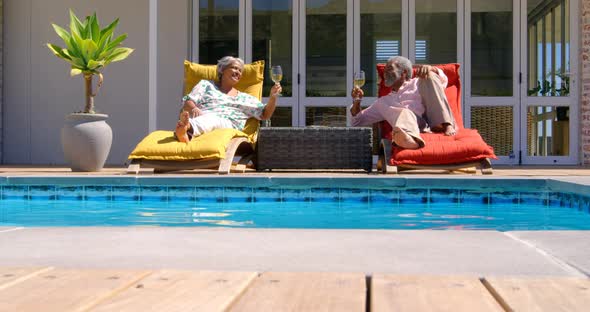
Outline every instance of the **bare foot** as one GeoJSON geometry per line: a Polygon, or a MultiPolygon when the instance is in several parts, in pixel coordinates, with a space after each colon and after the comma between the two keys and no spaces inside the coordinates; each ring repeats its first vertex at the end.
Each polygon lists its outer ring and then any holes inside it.
{"type": "Polygon", "coordinates": [[[431,127],[431,130],[434,132],[442,132],[447,136],[454,136],[456,133],[455,128],[450,124],[446,123],[431,127]]]}
{"type": "Polygon", "coordinates": [[[395,144],[405,149],[417,149],[421,146],[414,140],[414,138],[398,127],[394,127],[393,132],[392,139],[395,144]]]}
{"type": "Polygon", "coordinates": [[[456,133],[455,128],[450,124],[445,124],[445,129],[444,134],[447,136],[454,136],[456,133]]]}
{"type": "Polygon", "coordinates": [[[191,140],[190,139],[187,133],[190,124],[189,123],[189,113],[186,111],[182,111],[179,117],[179,121],[177,123],[175,131],[177,139],[181,142],[187,143],[191,140]]]}

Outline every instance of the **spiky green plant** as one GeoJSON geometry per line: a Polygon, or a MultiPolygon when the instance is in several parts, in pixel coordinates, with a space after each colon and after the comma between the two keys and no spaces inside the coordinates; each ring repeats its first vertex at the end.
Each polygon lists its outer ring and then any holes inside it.
{"type": "Polygon", "coordinates": [[[51,24],[60,38],[64,41],[66,48],[61,47],[53,44],[47,43],[48,48],[59,58],[63,59],[71,64],[71,76],[82,74],[85,80],[85,91],[86,103],[83,113],[95,113],[94,108],[94,99],[103,82],[103,76],[100,71],[110,63],[123,60],[129,56],[134,50],[130,48],[120,47],[120,44],[127,38],[127,34],[123,34],[113,39],[114,35],[114,30],[119,22],[118,18],[106,27],[101,29],[95,12],[92,16],[87,16],[83,23],[76,15],[70,8],[70,32],[55,24],[51,24]],[[93,92],[92,81],[94,75],[98,75],[97,92],[93,92]]]}

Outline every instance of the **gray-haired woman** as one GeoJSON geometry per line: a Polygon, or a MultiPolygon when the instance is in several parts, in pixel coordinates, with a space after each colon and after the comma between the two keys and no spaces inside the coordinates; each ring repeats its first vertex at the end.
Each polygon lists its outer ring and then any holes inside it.
{"type": "Polygon", "coordinates": [[[248,94],[240,92],[234,88],[242,76],[244,62],[239,58],[227,56],[220,59],[217,65],[218,81],[201,80],[190,93],[183,97],[183,106],[174,132],[179,141],[188,143],[194,137],[221,128],[231,128],[242,130],[248,118],[252,117],[262,120],[270,119],[275,110],[278,95],[282,90],[281,85],[277,83],[271,89],[268,103],[265,105],[256,98],[248,94]]]}

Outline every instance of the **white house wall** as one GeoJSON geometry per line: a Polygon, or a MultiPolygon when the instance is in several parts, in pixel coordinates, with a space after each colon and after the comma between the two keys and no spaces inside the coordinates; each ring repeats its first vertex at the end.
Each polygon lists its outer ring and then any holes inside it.
{"type": "Polygon", "coordinates": [[[51,22],[65,27],[69,23],[68,8],[72,8],[80,16],[88,15],[95,11],[104,26],[119,16],[120,22],[116,35],[126,32],[130,36],[123,44],[136,50],[127,60],[112,64],[104,70],[105,83],[95,100],[96,111],[110,115],[108,122],[113,129],[114,141],[107,164],[123,164],[132,148],[148,131],[148,76],[149,8],[144,0],[95,0],[91,1],[67,0],[4,0],[5,58],[10,61],[5,64],[4,77],[4,160],[5,164],[64,164],[60,141],[60,131],[66,114],[84,109],[83,80],[81,76],[69,77],[69,65],[57,58],[44,46],[48,42],[61,45],[61,41],[51,27],[51,22]]]}
{"type": "Polygon", "coordinates": [[[173,129],[178,118],[183,89],[183,61],[187,58],[189,41],[188,27],[189,13],[187,10],[188,6],[188,0],[168,0],[164,1],[158,1],[158,49],[157,53],[158,57],[157,77],[157,104],[156,111],[157,122],[156,124],[158,129],[173,129]]]}
{"type": "Polygon", "coordinates": [[[4,79],[3,108],[3,162],[10,160],[14,163],[26,163],[31,161],[30,148],[30,95],[27,90],[29,86],[30,56],[30,31],[31,5],[30,1],[7,0],[3,3],[4,17],[4,43],[6,47],[3,52],[7,61],[4,65],[4,79]]]}

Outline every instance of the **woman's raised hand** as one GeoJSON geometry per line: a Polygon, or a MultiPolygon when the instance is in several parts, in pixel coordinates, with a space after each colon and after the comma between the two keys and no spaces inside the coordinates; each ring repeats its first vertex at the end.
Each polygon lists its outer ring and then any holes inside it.
{"type": "Polygon", "coordinates": [[[276,82],[271,89],[270,93],[270,97],[278,97],[282,91],[282,87],[280,83],[276,82]]]}

